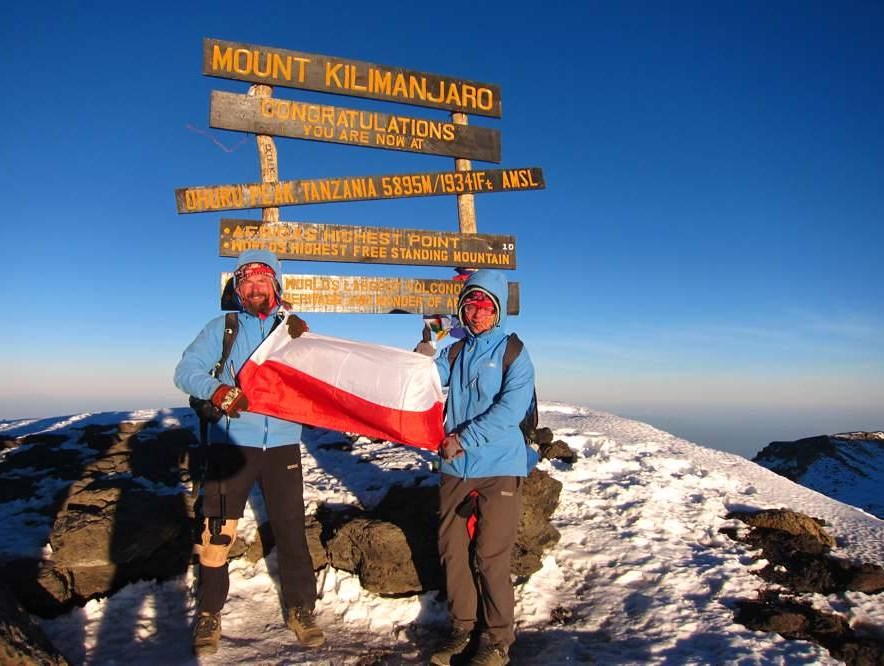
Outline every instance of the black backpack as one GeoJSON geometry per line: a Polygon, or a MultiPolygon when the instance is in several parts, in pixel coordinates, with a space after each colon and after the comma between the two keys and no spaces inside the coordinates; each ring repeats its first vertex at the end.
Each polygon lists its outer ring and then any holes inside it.
{"type": "MultiPolygon", "coordinates": [[[[539,420],[536,392],[535,388],[528,410],[519,424],[521,430],[527,444],[534,443],[539,420]]],[[[509,367],[522,351],[524,344],[515,333],[508,335],[503,361],[503,375],[505,376],[509,367]]],[[[461,339],[448,347],[448,354],[449,366],[453,369],[453,364],[465,345],[465,340],[461,339]]]]}

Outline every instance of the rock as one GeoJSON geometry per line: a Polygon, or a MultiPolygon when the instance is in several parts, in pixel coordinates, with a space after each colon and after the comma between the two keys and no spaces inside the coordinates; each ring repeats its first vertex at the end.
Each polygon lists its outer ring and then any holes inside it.
{"type": "Polygon", "coordinates": [[[72,492],[60,513],[50,534],[53,565],[70,571],[74,585],[73,595],[78,602],[105,595],[126,583],[143,578],[166,578],[182,574],[188,565],[192,549],[192,536],[184,496],[180,494],[156,494],[132,479],[124,478],[98,478],[72,492]]]}
{"type": "MultiPolygon", "coordinates": [[[[393,487],[375,511],[344,519],[338,516],[338,526],[327,542],[330,563],[335,567],[358,575],[364,587],[378,594],[393,595],[422,592],[442,588],[442,575],[437,546],[438,514],[438,487],[393,487]]],[[[522,512],[510,571],[521,578],[540,570],[543,551],[558,542],[560,535],[550,524],[550,518],[558,503],[561,484],[544,472],[535,469],[523,484],[522,512]]],[[[320,519],[325,522],[326,513],[320,511],[320,519]]]]}
{"type": "Polygon", "coordinates": [[[522,509],[512,563],[512,573],[519,577],[528,576],[542,568],[541,558],[544,551],[557,543],[560,537],[558,532],[550,523],[550,519],[558,504],[562,484],[541,470],[534,469],[525,480],[522,490],[522,509]]]}
{"type": "Polygon", "coordinates": [[[192,542],[189,499],[182,481],[188,476],[188,446],[195,441],[192,431],[182,429],[162,430],[151,435],[143,430],[150,424],[123,423],[120,428],[106,427],[88,428],[81,438],[92,444],[101,439],[100,445],[93,449],[57,449],[57,441],[14,452],[16,456],[25,455],[25,460],[40,460],[42,473],[54,472],[57,461],[72,468],[74,481],[59,497],[53,498],[51,509],[57,512],[49,538],[53,556],[45,561],[22,560],[7,563],[0,572],[29,611],[49,618],[93,598],[106,596],[127,583],[142,579],[163,579],[183,573],[191,560],[192,542]]]}
{"type": "Polygon", "coordinates": [[[47,561],[21,558],[5,563],[0,570],[0,577],[9,587],[28,612],[47,618],[55,617],[73,607],[73,582],[67,570],[55,567],[51,561],[47,561]]]}
{"type": "Polygon", "coordinates": [[[884,590],[884,568],[874,564],[857,564],[829,555],[830,544],[835,541],[818,526],[820,521],[798,513],[781,509],[769,511],[761,511],[756,514],[740,513],[728,514],[756,527],[740,540],[734,531],[731,536],[762,550],[763,557],[770,563],[756,573],[765,580],[780,585],[794,592],[827,594],[843,592],[848,590],[874,594],[884,590]],[[781,525],[792,531],[767,526],[781,525]],[[828,538],[822,541],[820,534],[828,538]]]}
{"type": "Polygon", "coordinates": [[[438,486],[415,486],[411,487],[393,486],[372,514],[379,519],[387,521],[397,526],[405,537],[407,548],[404,552],[409,559],[420,584],[420,590],[439,589],[442,585],[441,571],[437,542],[439,503],[438,486]]]}
{"type": "Polygon", "coordinates": [[[51,643],[37,623],[33,621],[23,607],[18,602],[8,588],[0,584],[0,663],[10,666],[62,666],[70,663],[51,643]]]}
{"type": "Polygon", "coordinates": [[[884,518],[884,502],[878,489],[884,482],[884,431],[863,431],[805,438],[794,442],[772,442],[754,457],[753,461],[797,483],[835,499],[858,507],[880,518],[884,518]]]}
{"type": "Polygon", "coordinates": [[[323,513],[326,518],[345,522],[337,528],[327,543],[329,561],[333,566],[359,575],[363,587],[379,594],[391,595],[420,592],[442,587],[442,576],[437,547],[438,511],[438,487],[397,487],[392,488],[374,511],[352,517],[323,513]]]}
{"type": "MultiPolygon", "coordinates": [[[[362,585],[366,589],[377,594],[394,595],[420,592],[424,590],[412,557],[407,555],[412,551],[404,533],[399,527],[389,522],[366,518],[358,518],[344,525],[329,545],[329,561],[333,567],[358,574],[362,585]]],[[[440,576],[432,587],[440,588],[441,580],[440,576]]]]}
{"type": "Polygon", "coordinates": [[[33,496],[40,481],[49,477],[67,480],[79,478],[84,462],[89,457],[84,452],[69,448],[60,448],[67,441],[67,437],[46,435],[41,437],[33,436],[22,439],[17,447],[7,453],[0,463],[0,503],[33,496]]]}
{"type": "Polygon", "coordinates": [[[539,449],[541,459],[556,459],[571,464],[576,463],[579,458],[577,452],[572,449],[564,442],[560,440],[557,440],[548,444],[541,444],[539,449]]]}
{"type": "Polygon", "coordinates": [[[858,568],[854,568],[848,573],[849,577],[846,586],[847,589],[866,593],[867,594],[876,594],[884,592],[884,568],[873,564],[861,564],[858,568]]]}
{"type": "Polygon", "coordinates": [[[536,429],[532,441],[540,446],[548,445],[552,443],[554,438],[554,435],[551,429],[545,427],[536,429]]]}
{"type": "MultiPolygon", "coordinates": [[[[50,476],[71,479],[70,483],[52,484],[34,510],[53,518],[49,539],[52,553],[44,559],[19,559],[0,565],[0,579],[6,580],[28,612],[51,618],[93,598],[108,596],[126,584],[143,579],[163,579],[183,574],[192,559],[192,509],[188,484],[201,452],[191,429],[182,428],[163,429],[156,423],[128,421],[115,425],[93,425],[83,428],[76,443],[67,435],[20,438],[0,461],[0,501],[40,492],[41,480],[50,476]]],[[[442,575],[437,548],[438,487],[394,487],[374,511],[320,509],[315,517],[307,518],[307,538],[315,570],[331,564],[359,575],[365,588],[379,594],[398,595],[442,588],[442,575]]],[[[536,470],[524,481],[522,509],[516,546],[513,550],[512,572],[524,578],[540,568],[543,551],[560,538],[548,520],[557,506],[561,483],[536,470]]],[[[235,543],[232,556],[244,556],[254,563],[275,545],[269,525],[262,525],[253,544],[235,543]]],[[[349,440],[337,439],[346,447],[349,440]]]]}
{"type": "Polygon", "coordinates": [[[736,512],[728,514],[728,518],[736,518],[753,527],[757,527],[780,530],[796,535],[806,534],[830,548],[835,547],[836,543],[834,539],[822,529],[823,521],[785,508],[764,510],[753,513],[749,512],[736,512]]]}
{"type": "Polygon", "coordinates": [[[811,606],[788,599],[781,598],[777,592],[763,593],[758,601],[739,601],[735,621],[755,630],[775,632],[788,639],[808,640],[818,643],[827,649],[834,658],[842,661],[849,666],[863,666],[884,663],[884,641],[876,638],[858,636],[843,617],[817,610],[811,606]]]}
{"type": "Polygon", "coordinates": [[[835,456],[837,452],[836,446],[826,434],[792,441],[779,441],[771,442],[753,457],[752,461],[762,465],[791,480],[795,481],[807,471],[808,467],[821,458],[835,456]]]}

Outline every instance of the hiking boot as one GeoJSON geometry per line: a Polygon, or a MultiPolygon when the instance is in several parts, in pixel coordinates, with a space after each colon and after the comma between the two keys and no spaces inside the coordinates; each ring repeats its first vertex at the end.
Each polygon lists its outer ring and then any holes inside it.
{"type": "Polygon", "coordinates": [[[480,642],[477,650],[469,662],[467,666],[504,666],[509,663],[508,648],[502,645],[495,643],[488,634],[483,634],[480,639],[480,642]]]}
{"type": "Polygon", "coordinates": [[[453,628],[445,639],[440,642],[430,659],[430,664],[436,666],[450,666],[452,657],[455,657],[465,650],[470,641],[471,634],[468,630],[453,628]]]}
{"type": "Polygon", "coordinates": [[[323,632],[316,624],[312,611],[299,607],[287,608],[285,615],[286,626],[290,629],[295,632],[298,642],[305,647],[319,647],[325,643],[325,637],[323,632]]]}
{"type": "Polygon", "coordinates": [[[213,654],[217,652],[221,634],[221,628],[220,613],[204,612],[200,612],[197,617],[193,632],[192,648],[193,654],[197,656],[213,654]]]}

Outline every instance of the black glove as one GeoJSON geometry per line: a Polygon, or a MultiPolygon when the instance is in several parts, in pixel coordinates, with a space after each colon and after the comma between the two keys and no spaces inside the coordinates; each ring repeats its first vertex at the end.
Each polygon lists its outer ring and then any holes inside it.
{"type": "Polygon", "coordinates": [[[295,314],[290,314],[287,319],[286,324],[289,335],[292,339],[296,339],[301,336],[302,333],[309,330],[309,327],[305,321],[295,314]]]}
{"type": "Polygon", "coordinates": [[[213,394],[211,401],[216,407],[232,418],[239,418],[240,412],[248,410],[248,401],[246,396],[240,388],[222,384],[213,394]]]}
{"type": "Polygon", "coordinates": [[[444,461],[449,462],[464,454],[464,451],[461,445],[457,433],[453,433],[445,436],[440,445],[439,453],[444,461]]]}

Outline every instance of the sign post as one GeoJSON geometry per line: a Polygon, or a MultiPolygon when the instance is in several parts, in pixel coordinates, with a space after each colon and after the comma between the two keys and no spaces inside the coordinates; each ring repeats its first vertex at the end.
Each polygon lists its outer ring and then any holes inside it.
{"type": "Polygon", "coordinates": [[[243,250],[264,249],[273,252],[278,258],[305,261],[438,266],[458,266],[468,264],[475,267],[514,269],[516,265],[516,239],[510,235],[463,234],[428,230],[338,225],[296,222],[263,223],[253,220],[225,219],[220,222],[219,251],[220,256],[237,257],[243,250]]]}
{"type": "MultiPolygon", "coordinates": [[[[457,195],[457,200],[459,227],[461,233],[476,233],[477,230],[476,221],[474,195],[471,192],[457,195]]],[[[465,172],[471,170],[471,162],[469,159],[459,158],[455,160],[455,172],[465,172]]],[[[466,114],[458,112],[451,113],[453,122],[458,125],[464,126],[468,126],[468,118],[466,114]]]]}
{"type": "MultiPolygon", "coordinates": [[[[261,221],[226,218],[220,221],[219,255],[237,256],[246,249],[268,249],[281,259],[348,263],[516,269],[516,237],[477,233],[475,194],[545,189],[543,171],[537,167],[473,169],[472,160],[496,163],[501,161],[500,131],[469,124],[468,114],[501,118],[501,95],[498,85],[331,56],[208,38],[203,40],[203,74],[252,83],[246,95],[212,91],[210,105],[210,126],[255,134],[260,166],[260,182],[178,188],[175,192],[177,211],[182,214],[261,208],[261,221]],[[274,136],[441,156],[455,159],[455,170],[281,180],[274,136]],[[435,196],[457,196],[458,232],[280,221],[280,206],[435,196]],[[273,97],[274,86],[445,110],[450,113],[450,121],[273,97]]],[[[319,275],[284,275],[283,298],[303,312],[454,314],[462,282],[455,280],[319,275]]],[[[507,310],[511,315],[519,312],[519,284],[510,281],[507,310]]],[[[222,307],[236,307],[227,274],[222,277],[222,307]]]]}
{"type": "Polygon", "coordinates": [[[489,169],[481,170],[393,174],[380,176],[355,176],[279,181],[275,183],[257,183],[188,187],[175,189],[178,213],[197,213],[214,211],[353,201],[448,195],[475,194],[541,189],[545,187],[542,169],[535,167],[523,167],[514,169],[489,169]]]}
{"type": "MultiPolygon", "coordinates": [[[[269,184],[279,183],[278,161],[276,147],[272,137],[264,134],[257,134],[256,139],[262,183],[269,184]]],[[[250,86],[249,95],[261,99],[271,98],[272,92],[272,86],[256,85],[250,86]]],[[[267,207],[262,210],[262,221],[267,222],[279,222],[279,207],[267,207]]]]}

